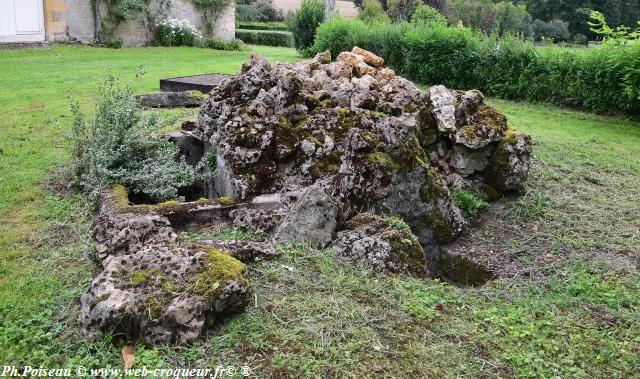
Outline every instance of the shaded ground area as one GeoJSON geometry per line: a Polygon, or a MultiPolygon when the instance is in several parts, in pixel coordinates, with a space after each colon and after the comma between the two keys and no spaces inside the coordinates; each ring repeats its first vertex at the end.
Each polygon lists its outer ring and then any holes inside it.
{"type": "MultiPolygon", "coordinates": [[[[246,313],[233,318],[192,347],[177,349],[167,346],[151,349],[136,345],[137,365],[151,367],[249,365],[258,377],[359,377],[377,375],[401,377],[635,377],[640,369],[640,294],[638,268],[640,237],[640,206],[637,200],[640,186],[640,123],[540,106],[494,100],[489,103],[504,112],[515,127],[534,136],[535,160],[526,194],[522,198],[502,199],[479,217],[477,226],[451,248],[500,267],[504,277],[479,288],[459,288],[439,281],[379,275],[336,258],[333,252],[300,248],[283,251],[282,259],[251,265],[250,277],[256,296],[246,313]]],[[[41,185],[56,162],[68,160],[67,144],[61,137],[68,124],[68,102],[77,99],[87,108],[97,81],[107,72],[132,79],[138,66],[144,63],[146,73],[135,86],[141,93],[156,90],[158,77],[236,71],[250,53],[224,52],[201,49],[128,49],[114,50],[55,46],[49,50],[11,50],[0,56],[0,71],[7,76],[0,97],[0,223],[0,361],[10,365],[119,367],[123,339],[109,335],[95,343],[86,343],[76,323],[76,301],[96,272],[88,244],[89,207],[68,189],[68,180],[55,173],[47,186],[41,185]]],[[[274,60],[296,60],[293,49],[260,49],[274,60]]],[[[210,231],[221,238],[260,238],[229,229],[210,231]]],[[[182,239],[206,238],[196,234],[183,234],[182,239]]]]}

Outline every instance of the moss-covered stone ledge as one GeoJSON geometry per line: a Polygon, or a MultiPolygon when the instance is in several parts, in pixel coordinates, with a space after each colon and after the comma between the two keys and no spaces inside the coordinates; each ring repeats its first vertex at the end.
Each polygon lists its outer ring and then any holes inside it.
{"type": "Polygon", "coordinates": [[[186,202],[181,202],[173,200],[155,204],[131,204],[127,191],[125,187],[121,185],[115,185],[106,190],[102,198],[103,203],[111,203],[113,211],[119,214],[156,215],[165,217],[174,228],[180,230],[197,228],[205,224],[209,224],[213,222],[222,222],[228,220],[230,211],[240,207],[248,207],[248,201],[241,202],[234,198],[230,197],[223,197],[213,200],[214,199],[201,198],[196,201],[186,202]]]}
{"type": "Polygon", "coordinates": [[[159,108],[191,107],[199,107],[209,97],[198,90],[188,90],[190,91],[164,92],[147,94],[135,96],[142,107],[159,108]]]}
{"type": "Polygon", "coordinates": [[[94,222],[92,240],[96,249],[98,257],[102,260],[111,255],[120,255],[133,253],[147,244],[165,242],[177,242],[176,231],[198,229],[205,225],[225,223],[235,224],[239,214],[244,214],[251,210],[260,211],[263,219],[272,219],[271,214],[272,210],[279,207],[281,200],[278,194],[262,195],[246,201],[241,202],[231,197],[223,197],[213,200],[204,198],[190,202],[169,201],[156,204],[131,204],[126,188],[121,185],[114,185],[101,193],[100,208],[98,214],[94,222]]]}

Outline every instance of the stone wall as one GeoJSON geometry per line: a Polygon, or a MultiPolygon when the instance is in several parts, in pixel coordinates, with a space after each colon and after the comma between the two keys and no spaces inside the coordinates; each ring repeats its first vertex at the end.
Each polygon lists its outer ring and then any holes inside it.
{"type": "MultiPolygon", "coordinates": [[[[95,39],[95,29],[94,16],[90,0],[44,0],[46,39],[50,41],[60,42],[77,41],[83,43],[93,43],[95,39]]],[[[114,38],[122,38],[126,46],[137,47],[149,44],[152,38],[149,26],[140,21],[129,21],[119,24],[114,34],[114,38]]],[[[199,10],[188,0],[174,0],[168,17],[180,19],[187,19],[193,24],[202,30],[202,21],[199,10]]],[[[233,4],[219,16],[215,23],[213,30],[216,37],[227,40],[235,38],[235,8],[233,4]]],[[[104,17],[107,9],[101,9],[100,14],[104,17]]],[[[151,0],[153,4],[156,0],[151,0]]]]}
{"type": "Polygon", "coordinates": [[[74,39],[83,43],[93,43],[95,39],[95,26],[93,20],[93,11],[91,3],[91,0],[59,0],[67,3],[67,9],[66,20],[68,35],[74,39]]]}

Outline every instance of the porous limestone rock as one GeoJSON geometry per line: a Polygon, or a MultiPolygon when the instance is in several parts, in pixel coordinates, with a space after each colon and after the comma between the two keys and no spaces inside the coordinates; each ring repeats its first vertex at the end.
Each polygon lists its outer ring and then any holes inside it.
{"type": "Polygon", "coordinates": [[[230,215],[233,219],[233,225],[234,225],[249,233],[254,233],[258,231],[261,231],[267,234],[272,234],[280,223],[283,216],[277,212],[272,211],[274,210],[241,208],[230,212],[230,215]]]}
{"type": "Polygon", "coordinates": [[[317,182],[338,201],[338,206],[347,218],[363,211],[371,211],[384,215],[396,215],[406,220],[421,243],[427,249],[456,238],[464,226],[464,221],[447,188],[455,177],[457,186],[481,183],[489,189],[514,191],[522,188],[528,167],[531,149],[530,138],[518,134],[508,127],[506,118],[485,104],[482,94],[477,91],[453,91],[441,86],[434,86],[424,93],[414,84],[382,66],[382,58],[356,47],[350,52],[340,53],[335,62],[330,63],[326,52],[311,60],[290,64],[273,65],[255,54],[238,74],[227,79],[214,89],[201,109],[195,133],[215,149],[225,169],[223,181],[236,197],[245,198],[261,194],[301,190],[317,182]],[[504,141],[510,134],[517,135],[514,143],[504,141]]]}
{"type": "Polygon", "coordinates": [[[97,216],[94,221],[92,229],[92,241],[94,245],[99,259],[103,260],[112,255],[132,254],[149,244],[165,242],[177,242],[177,236],[166,217],[160,215],[128,212],[128,200],[126,189],[121,186],[115,186],[101,194],[100,208],[97,216]]]}
{"type": "Polygon", "coordinates": [[[377,271],[407,272],[422,276],[427,274],[427,256],[416,237],[405,223],[399,219],[384,218],[371,213],[360,213],[346,222],[343,230],[338,233],[333,245],[340,255],[361,262],[377,271]]]}
{"type": "Polygon", "coordinates": [[[310,187],[302,194],[300,198],[295,204],[287,213],[284,219],[275,233],[274,242],[288,244],[298,242],[307,242],[312,246],[321,248],[327,245],[332,239],[337,226],[340,215],[340,209],[337,201],[326,193],[322,187],[323,186],[315,185],[310,187]]]}
{"type": "Polygon", "coordinates": [[[215,249],[201,249],[165,243],[147,245],[132,254],[108,257],[104,262],[104,271],[93,280],[88,290],[80,299],[79,322],[88,338],[93,339],[112,331],[123,333],[131,338],[150,345],[166,343],[188,344],[194,341],[217,316],[242,311],[249,301],[250,297],[248,282],[243,276],[246,268],[244,264],[227,254],[215,249]]]}
{"type": "MultiPolygon", "coordinates": [[[[363,58],[364,62],[373,67],[377,68],[382,67],[384,63],[384,59],[370,52],[359,47],[355,46],[352,50],[351,54],[355,54],[360,56],[363,58]]],[[[330,55],[329,60],[330,62],[330,55]]]]}
{"type": "Polygon", "coordinates": [[[531,136],[510,132],[496,147],[493,153],[489,159],[490,164],[484,175],[484,179],[486,183],[501,191],[522,191],[526,182],[530,165],[530,156],[532,152],[531,136]]]}
{"type": "Polygon", "coordinates": [[[273,65],[254,54],[237,75],[225,79],[212,92],[201,108],[198,121],[183,131],[194,145],[193,162],[206,153],[215,158],[215,175],[203,186],[214,202],[204,198],[195,202],[129,206],[125,188],[117,186],[104,193],[94,227],[93,240],[104,268],[81,299],[79,321],[88,337],[96,337],[111,330],[148,343],[191,343],[219,315],[243,310],[249,300],[249,291],[243,262],[279,256],[272,243],[305,242],[320,249],[332,243],[340,255],[363,262],[376,270],[425,275],[435,262],[461,268],[448,271],[469,276],[465,263],[440,247],[459,236],[465,223],[448,187],[473,187],[495,198],[499,193],[521,191],[526,182],[532,149],[530,138],[509,127],[505,117],[486,105],[479,91],[453,91],[437,85],[424,92],[411,82],[383,67],[383,59],[356,46],[351,52],[341,52],[333,63],[328,51],[301,63],[273,65]],[[186,227],[231,221],[238,227],[262,237],[263,241],[202,241],[193,245],[180,245],[171,225],[186,227]],[[348,220],[339,231],[343,218],[348,220]]]}

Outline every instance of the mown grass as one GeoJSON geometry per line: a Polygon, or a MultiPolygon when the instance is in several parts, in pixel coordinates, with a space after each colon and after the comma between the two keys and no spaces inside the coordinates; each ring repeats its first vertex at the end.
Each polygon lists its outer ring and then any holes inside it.
{"type": "MultiPolygon", "coordinates": [[[[536,155],[526,196],[501,200],[480,216],[479,225],[463,238],[471,249],[505,257],[539,275],[505,277],[480,288],[461,288],[432,279],[376,275],[358,265],[338,260],[332,252],[298,248],[285,250],[281,259],[249,265],[255,300],[245,313],[229,319],[192,347],[185,348],[136,346],[137,365],[151,367],[249,365],[258,377],[477,377],[591,377],[630,378],[640,373],[640,303],[638,265],[640,238],[640,160],[640,123],[568,111],[552,107],[491,100],[491,104],[506,113],[512,124],[533,136],[536,155]]],[[[68,123],[68,104],[75,99],[88,107],[96,84],[107,71],[130,80],[141,63],[147,72],[134,86],[139,92],[153,91],[159,77],[236,70],[249,54],[185,48],[113,50],[57,46],[49,50],[0,51],[0,70],[3,85],[0,95],[0,276],[0,360],[1,364],[56,366],[120,366],[121,339],[108,336],[96,342],[86,342],[75,323],[77,300],[97,270],[89,256],[88,229],[91,213],[83,198],[62,188],[58,177],[54,193],[41,184],[55,166],[67,163],[67,145],[60,135],[68,123]]],[[[259,48],[262,53],[277,60],[297,60],[291,49],[259,48]]],[[[223,237],[247,238],[246,234],[226,230],[223,237]]]]}

